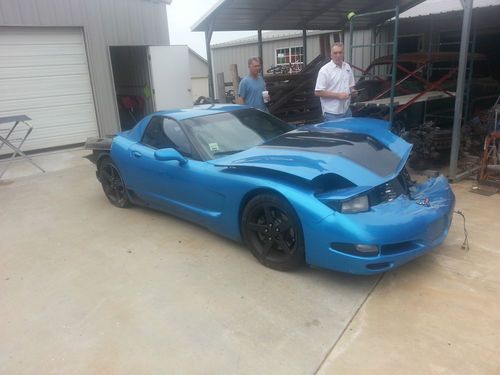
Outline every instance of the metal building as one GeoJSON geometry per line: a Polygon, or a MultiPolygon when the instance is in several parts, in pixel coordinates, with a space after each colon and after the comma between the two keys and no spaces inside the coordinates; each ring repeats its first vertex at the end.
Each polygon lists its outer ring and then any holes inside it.
{"type": "MultiPolygon", "coordinates": [[[[0,0],[0,116],[26,114],[32,118],[35,129],[25,145],[26,150],[41,149],[81,143],[89,136],[112,134],[120,129],[119,104],[117,100],[118,91],[124,88],[114,77],[112,68],[138,60],[136,53],[148,46],[169,46],[169,39],[166,6],[172,0],[24,0],[20,1],[0,0]],[[112,61],[114,56],[128,57],[124,60],[112,61]],[[115,49],[123,47],[129,51],[115,49]]],[[[132,69],[124,65],[123,72],[132,69]]],[[[148,86],[140,90],[147,93],[148,86]]],[[[147,64],[145,54],[141,59],[147,64]]]]}

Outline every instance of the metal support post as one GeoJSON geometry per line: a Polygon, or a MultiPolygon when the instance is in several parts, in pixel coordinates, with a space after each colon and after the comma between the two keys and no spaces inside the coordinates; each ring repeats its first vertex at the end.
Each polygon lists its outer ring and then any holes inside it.
{"type": "Polygon", "coordinates": [[[389,121],[393,127],[394,107],[394,98],[396,91],[397,65],[398,43],[399,21],[399,5],[400,4],[396,3],[395,12],[394,25],[393,48],[392,55],[393,53],[392,70],[391,88],[390,99],[390,106],[389,121]]]}
{"type": "Polygon", "coordinates": [[[302,31],[303,47],[303,63],[302,67],[304,68],[308,63],[307,58],[307,32],[305,29],[302,31]]]}
{"type": "Polygon", "coordinates": [[[473,0],[463,0],[462,2],[464,9],[462,29],[459,57],[459,65],[455,103],[452,140],[452,147],[450,156],[449,179],[451,180],[455,180],[457,174],[457,170],[460,142],[462,120],[463,100],[465,85],[465,78],[467,63],[468,46],[469,40],[473,4],[473,0]]]}
{"type": "Polygon", "coordinates": [[[264,70],[263,51],[262,35],[262,31],[260,28],[258,31],[258,54],[261,61],[261,74],[263,75],[264,70]]]}
{"type": "MultiPolygon", "coordinates": [[[[464,118],[467,122],[470,118],[469,110],[470,112],[470,106],[472,103],[470,94],[471,90],[472,81],[474,72],[474,58],[470,58],[472,59],[468,59],[469,63],[469,69],[467,81],[466,87],[467,86],[465,94],[465,101],[464,118]]],[[[475,53],[476,45],[476,28],[474,24],[472,32],[472,44],[470,52],[472,57],[475,53]]]]}
{"type": "Polygon", "coordinates": [[[353,28],[353,23],[355,16],[354,16],[350,19],[349,26],[349,41],[350,39],[349,46],[350,50],[349,51],[349,63],[352,67],[353,63],[353,32],[354,26],[353,28]]]}
{"type": "Polygon", "coordinates": [[[208,73],[209,97],[213,99],[215,99],[214,79],[213,74],[213,66],[211,53],[210,44],[213,32],[213,26],[211,25],[209,29],[205,32],[205,38],[206,48],[208,67],[208,73]]]}

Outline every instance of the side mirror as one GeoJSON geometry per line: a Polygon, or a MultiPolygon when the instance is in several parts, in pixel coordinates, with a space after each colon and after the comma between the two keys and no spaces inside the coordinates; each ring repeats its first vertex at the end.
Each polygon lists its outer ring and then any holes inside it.
{"type": "Polygon", "coordinates": [[[166,148],[164,149],[160,149],[156,151],[155,151],[154,155],[156,160],[162,161],[166,161],[177,160],[181,166],[186,164],[188,160],[179,153],[179,152],[172,148],[166,148]]]}

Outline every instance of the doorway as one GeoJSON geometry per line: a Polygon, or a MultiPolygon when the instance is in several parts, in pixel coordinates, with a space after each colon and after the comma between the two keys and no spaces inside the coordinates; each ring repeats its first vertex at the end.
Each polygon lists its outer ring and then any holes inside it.
{"type": "Polygon", "coordinates": [[[139,121],[148,114],[154,112],[154,108],[148,60],[148,46],[110,46],[110,54],[114,85],[116,96],[116,102],[118,110],[121,130],[129,130],[139,121]]]}

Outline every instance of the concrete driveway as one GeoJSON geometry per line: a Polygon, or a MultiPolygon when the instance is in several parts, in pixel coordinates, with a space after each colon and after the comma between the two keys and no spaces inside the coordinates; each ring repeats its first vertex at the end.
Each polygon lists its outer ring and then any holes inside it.
{"type": "Polygon", "coordinates": [[[37,161],[49,171],[44,174],[25,172],[32,166],[16,165],[0,186],[0,374],[160,374],[175,373],[198,374],[330,374],[361,373],[434,373],[495,374],[500,372],[500,253],[498,246],[500,195],[486,197],[468,193],[469,183],[456,185],[457,207],[466,213],[472,250],[466,252],[460,248],[463,238],[462,222],[456,217],[449,238],[439,250],[395,271],[377,277],[359,277],[310,268],[291,273],[276,272],[261,266],[243,246],[216,236],[202,228],[154,211],[140,208],[118,209],[108,203],[95,177],[93,165],[80,157],[86,152],[78,150],[41,156],[37,161]]]}

